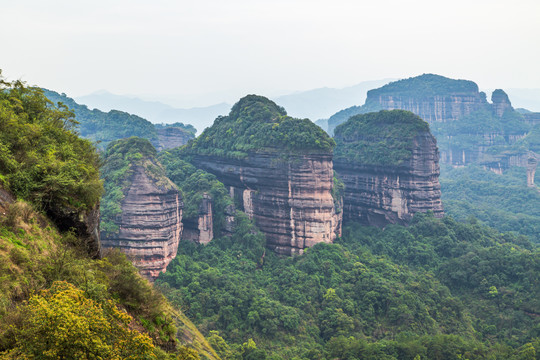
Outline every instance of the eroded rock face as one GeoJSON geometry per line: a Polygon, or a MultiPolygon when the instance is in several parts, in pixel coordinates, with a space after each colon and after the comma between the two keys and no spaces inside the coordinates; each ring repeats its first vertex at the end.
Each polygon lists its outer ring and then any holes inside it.
{"type": "Polygon", "coordinates": [[[119,227],[119,231],[117,235],[102,238],[102,247],[107,248],[118,248],[132,258],[134,265],[139,269],[141,274],[150,280],[154,280],[160,272],[164,271],[171,260],[175,257],[182,232],[182,213],[183,203],[179,192],[173,184],[169,182],[168,186],[159,186],[155,180],[150,178],[142,166],[134,166],[131,184],[121,205],[122,212],[115,221],[119,227]]]}
{"type": "Polygon", "coordinates": [[[492,111],[497,117],[501,118],[507,110],[513,110],[512,106],[507,94],[501,89],[496,89],[492,94],[492,111]]]}
{"type": "Polygon", "coordinates": [[[304,249],[320,242],[331,243],[341,231],[341,214],[335,214],[334,203],[331,193],[333,182],[332,154],[284,155],[277,153],[251,153],[246,159],[233,159],[207,155],[194,155],[192,162],[197,166],[213,174],[230,189],[230,193],[246,214],[253,219],[258,227],[266,236],[268,247],[281,254],[295,254],[302,253],[304,249]]]}
{"type": "Polygon", "coordinates": [[[159,141],[159,145],[156,147],[158,151],[169,149],[185,145],[190,140],[194,138],[193,134],[180,128],[174,127],[164,127],[166,128],[156,129],[159,141]]]}
{"type": "Polygon", "coordinates": [[[527,164],[527,186],[530,187],[535,187],[534,178],[535,180],[535,174],[538,162],[537,158],[531,155],[528,159],[527,164]]]}
{"type": "Polygon", "coordinates": [[[481,109],[487,104],[484,94],[477,91],[468,93],[459,93],[441,96],[437,95],[429,97],[402,96],[386,95],[370,96],[368,91],[368,97],[365,103],[376,103],[384,110],[389,110],[400,109],[410,111],[416,114],[429,123],[454,121],[481,109]]]}
{"type": "MultiPolygon", "coordinates": [[[[399,118],[405,116],[416,125],[423,121],[410,113],[401,111],[394,111],[393,119],[394,123],[384,123],[387,119],[381,118],[379,124],[375,113],[370,118],[361,115],[352,118],[346,123],[336,129],[336,144],[334,166],[336,172],[345,185],[344,198],[344,219],[381,227],[387,224],[407,224],[415,213],[432,211],[437,218],[444,215],[441,199],[441,190],[439,180],[439,155],[435,138],[430,133],[427,126],[411,130],[404,127],[400,130],[399,118]],[[411,155],[396,155],[392,157],[385,156],[386,152],[378,158],[372,154],[381,154],[376,148],[377,144],[382,142],[395,145],[389,134],[398,127],[397,133],[409,134],[410,140],[404,141],[411,155]],[[367,138],[363,132],[369,120],[372,131],[367,138]]],[[[382,111],[380,116],[391,113],[382,111]]]]}
{"type": "Polygon", "coordinates": [[[188,240],[200,244],[208,244],[213,238],[213,211],[212,213],[213,204],[211,196],[205,193],[199,206],[198,216],[193,219],[184,219],[183,223],[184,227],[182,236],[182,240],[188,240]]]}

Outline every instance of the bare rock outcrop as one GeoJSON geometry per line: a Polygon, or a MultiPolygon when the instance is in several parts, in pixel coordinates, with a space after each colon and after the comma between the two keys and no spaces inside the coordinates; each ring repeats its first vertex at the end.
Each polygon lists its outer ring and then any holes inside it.
{"type": "Polygon", "coordinates": [[[169,149],[185,145],[190,140],[194,138],[193,133],[189,132],[184,129],[177,127],[171,126],[157,129],[158,143],[157,150],[160,151],[169,149]]]}
{"type": "Polygon", "coordinates": [[[238,160],[198,155],[193,158],[193,163],[207,171],[216,175],[230,190],[231,194],[241,206],[240,210],[244,211],[250,218],[254,219],[257,226],[266,236],[268,247],[282,254],[302,253],[305,248],[312,246],[319,242],[332,243],[341,230],[341,214],[335,214],[334,201],[331,193],[333,182],[332,154],[293,155],[283,158],[277,153],[250,153],[246,159],[238,160]]]}
{"type": "Polygon", "coordinates": [[[438,152],[435,138],[430,134],[428,125],[417,116],[407,111],[394,110],[355,116],[345,123],[336,128],[336,144],[334,163],[335,170],[345,185],[344,200],[344,219],[358,221],[368,225],[383,226],[390,223],[407,224],[415,213],[432,211],[437,218],[444,214],[440,196],[438,152]]]}
{"type": "Polygon", "coordinates": [[[213,203],[210,194],[204,193],[198,210],[198,216],[192,219],[185,218],[183,222],[184,227],[182,236],[182,240],[187,240],[201,244],[208,244],[213,238],[213,203]]]}
{"type": "Polygon", "coordinates": [[[501,89],[496,89],[492,94],[491,101],[492,99],[492,110],[496,117],[502,118],[505,112],[509,110],[512,111],[513,109],[510,101],[507,94],[501,89]]]}
{"type": "Polygon", "coordinates": [[[162,272],[176,255],[183,228],[182,221],[183,202],[179,190],[165,175],[164,170],[155,158],[156,151],[147,140],[138,138],[128,138],[111,143],[107,150],[104,169],[105,186],[106,192],[104,200],[106,206],[104,210],[105,224],[102,228],[101,244],[103,249],[117,248],[128,255],[143,276],[152,281],[162,272]],[[114,202],[120,192],[123,196],[119,204],[114,202]],[[111,207],[116,208],[118,205],[119,211],[111,214],[111,207]],[[121,164],[126,164],[127,170],[123,170],[121,164]]]}

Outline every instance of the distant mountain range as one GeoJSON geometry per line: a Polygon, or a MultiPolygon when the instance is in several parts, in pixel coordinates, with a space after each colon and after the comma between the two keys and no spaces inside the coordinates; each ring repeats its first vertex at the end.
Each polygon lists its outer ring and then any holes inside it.
{"type": "MultiPolygon", "coordinates": [[[[77,102],[103,111],[118,110],[125,111],[142,117],[154,123],[168,123],[181,122],[195,126],[200,134],[204,129],[212,124],[216,117],[228,114],[232,105],[227,103],[221,103],[204,107],[184,108],[178,108],[159,101],[148,101],[132,96],[118,95],[105,91],[99,91],[91,94],[75,98],[77,102]]],[[[351,106],[364,104],[368,90],[380,87],[396,79],[384,79],[362,82],[353,86],[338,89],[334,88],[322,88],[298,92],[271,98],[278,104],[284,107],[289,115],[298,118],[308,118],[314,121],[321,119],[326,119],[340,110],[345,109],[351,106]]],[[[523,108],[533,111],[540,111],[540,89],[514,89],[506,90],[515,108],[523,108]]],[[[326,129],[326,120],[316,122],[326,129]]]]}
{"type": "Polygon", "coordinates": [[[140,116],[154,123],[169,123],[182,122],[186,124],[192,124],[200,133],[205,128],[211,125],[216,117],[220,115],[225,115],[229,112],[231,105],[224,103],[217,104],[206,107],[198,107],[186,109],[174,107],[158,101],[148,101],[135,97],[113,94],[106,91],[100,91],[88,95],[75,98],[77,102],[87,105],[90,108],[95,108],[104,111],[109,111],[113,109],[123,111],[140,116]]]}

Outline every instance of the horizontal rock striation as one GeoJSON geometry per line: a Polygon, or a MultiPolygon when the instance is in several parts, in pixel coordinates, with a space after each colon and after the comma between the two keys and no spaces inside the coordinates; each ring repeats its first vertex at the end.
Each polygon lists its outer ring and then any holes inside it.
{"type": "Polygon", "coordinates": [[[155,181],[148,176],[143,167],[138,166],[133,169],[133,179],[122,204],[122,213],[116,221],[119,227],[119,233],[113,237],[102,237],[102,244],[103,248],[119,248],[131,258],[141,274],[151,280],[155,279],[160,272],[164,271],[171,260],[175,257],[182,232],[182,203],[180,193],[175,187],[163,188],[156,185],[155,181]]]}
{"type": "Polygon", "coordinates": [[[334,161],[334,167],[338,175],[345,185],[344,198],[344,220],[357,221],[362,223],[381,227],[387,224],[407,224],[415,213],[432,211],[437,218],[444,215],[441,199],[441,192],[438,178],[440,172],[438,160],[439,156],[435,139],[431,134],[425,123],[425,127],[413,130],[400,129],[399,117],[404,115],[416,122],[423,121],[410,113],[402,111],[383,112],[397,120],[392,124],[384,124],[385,118],[378,124],[377,113],[368,121],[375,121],[371,124],[372,132],[367,136],[362,135],[364,128],[360,128],[354,121],[364,122],[365,117],[372,114],[361,115],[352,118],[346,123],[336,129],[336,155],[334,161]],[[387,132],[391,129],[397,134],[403,133],[403,137],[410,136],[405,145],[408,152],[400,152],[393,156],[383,158],[379,161],[369,153],[376,151],[376,144],[385,143],[392,147],[392,138],[387,132]]]}
{"type": "Polygon", "coordinates": [[[341,214],[336,214],[331,193],[333,182],[332,154],[281,155],[277,152],[250,152],[246,159],[232,159],[215,156],[199,155],[194,156],[192,162],[197,166],[217,176],[230,190],[232,196],[248,216],[254,220],[257,226],[266,236],[268,247],[281,254],[300,254],[306,248],[321,242],[332,243],[341,230],[341,214]]]}
{"type": "Polygon", "coordinates": [[[157,150],[160,151],[169,149],[185,145],[190,140],[194,138],[193,133],[187,131],[181,128],[175,127],[164,127],[166,128],[157,129],[158,143],[157,150]]]}
{"type": "Polygon", "coordinates": [[[146,139],[132,138],[119,140],[110,144],[105,155],[105,160],[102,171],[106,193],[102,200],[102,210],[101,242],[103,250],[110,248],[118,248],[128,256],[143,276],[152,281],[162,272],[176,255],[183,228],[182,221],[183,202],[178,188],[166,177],[164,169],[156,159],[156,150],[146,139]]]}

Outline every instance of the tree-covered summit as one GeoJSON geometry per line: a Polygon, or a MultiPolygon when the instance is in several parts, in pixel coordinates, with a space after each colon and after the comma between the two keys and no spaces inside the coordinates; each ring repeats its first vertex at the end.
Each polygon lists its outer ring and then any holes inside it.
{"type": "Polygon", "coordinates": [[[418,116],[408,111],[400,110],[382,111],[356,115],[352,117],[346,122],[336,127],[335,132],[336,147],[334,153],[335,158],[364,164],[383,165],[398,165],[411,158],[414,138],[423,133],[429,132],[429,125],[418,116]]]}
{"type": "Polygon", "coordinates": [[[304,152],[316,152],[331,153],[335,144],[333,140],[320,128],[308,119],[298,119],[289,117],[284,109],[265,97],[254,95],[248,95],[235,104],[228,116],[218,117],[212,126],[208,128],[196,139],[187,145],[186,151],[192,153],[233,157],[240,158],[247,156],[248,152],[267,151],[304,152]]]}
{"type": "Polygon", "coordinates": [[[418,76],[392,82],[379,88],[368,91],[367,99],[374,98],[385,95],[400,96],[415,96],[420,97],[445,96],[457,93],[475,93],[479,92],[477,84],[472,81],[451,79],[446,77],[434,74],[425,74],[418,76]]]}

